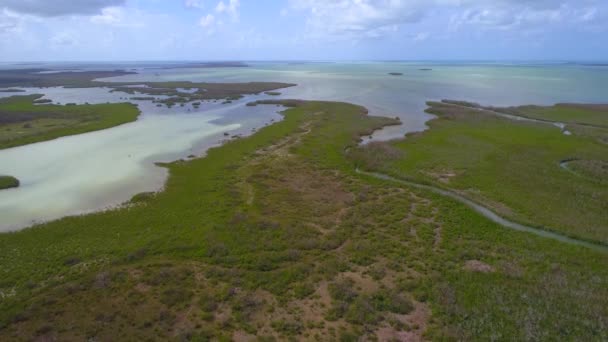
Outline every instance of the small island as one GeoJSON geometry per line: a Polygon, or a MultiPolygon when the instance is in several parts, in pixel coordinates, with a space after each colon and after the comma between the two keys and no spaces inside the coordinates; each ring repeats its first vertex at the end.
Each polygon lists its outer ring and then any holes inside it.
{"type": "Polygon", "coordinates": [[[281,92],[273,91],[268,91],[264,93],[267,95],[274,96],[278,96],[282,94],[281,92]]]}
{"type": "MultiPolygon", "coordinates": [[[[55,87],[60,86],[70,88],[85,88],[106,87],[111,88],[111,92],[121,92],[138,97],[148,96],[153,97],[163,95],[168,98],[156,100],[157,102],[171,107],[178,104],[204,100],[218,100],[223,99],[235,101],[246,95],[257,94],[264,92],[272,92],[282,88],[296,86],[290,83],[270,82],[224,83],[195,82],[185,81],[155,82],[105,82],[98,80],[103,78],[130,75],[135,73],[121,70],[109,71],[92,71],[70,72],[42,73],[49,69],[18,69],[16,70],[0,70],[0,87],[6,88],[25,87],[55,87]],[[199,89],[193,92],[182,92],[181,89],[199,89]]],[[[224,65],[237,66],[241,63],[213,63],[214,68],[224,65]]],[[[40,104],[51,103],[49,99],[40,99],[35,103],[40,104]]],[[[195,67],[193,64],[188,67],[195,67]]]]}
{"type": "Polygon", "coordinates": [[[404,73],[396,72],[392,72],[388,73],[389,75],[394,76],[402,76],[403,74],[404,73]]]}
{"type": "Polygon", "coordinates": [[[423,71],[431,71],[434,69],[428,68],[421,68],[418,70],[423,71]]]}
{"type": "Polygon", "coordinates": [[[4,175],[0,175],[0,190],[2,190],[19,187],[20,183],[20,181],[16,178],[12,176],[4,175]]]}
{"type": "Polygon", "coordinates": [[[136,101],[153,101],[157,98],[150,96],[134,96],[136,97],[132,97],[129,99],[136,101]]]}

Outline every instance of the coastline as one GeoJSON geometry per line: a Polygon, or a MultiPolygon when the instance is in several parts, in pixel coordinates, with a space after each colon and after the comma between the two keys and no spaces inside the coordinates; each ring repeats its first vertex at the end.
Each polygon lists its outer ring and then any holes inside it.
{"type": "MultiPolygon", "coordinates": [[[[203,115],[200,120],[194,114],[170,115],[146,114],[145,108],[138,121],[108,129],[77,135],[62,137],[44,142],[0,150],[0,161],[4,161],[8,167],[5,172],[9,172],[22,180],[22,186],[10,194],[0,192],[0,212],[6,212],[0,231],[7,232],[21,230],[47,221],[69,216],[77,216],[114,209],[127,202],[138,193],[161,190],[168,178],[167,170],[156,165],[159,162],[164,163],[187,159],[191,155],[203,156],[208,149],[220,145],[225,138],[224,133],[229,130],[232,135],[248,136],[266,125],[282,119],[281,115],[276,114],[277,110],[269,108],[254,110],[244,106],[246,99],[230,105],[215,106],[217,111],[231,113],[242,113],[237,116],[251,117],[243,120],[235,119],[222,119],[222,115],[212,116],[213,110],[209,111],[202,107],[203,115]],[[123,168],[129,164],[130,176],[112,176],[113,171],[107,176],[103,187],[97,188],[98,179],[90,178],[85,181],[87,165],[95,165],[95,158],[87,151],[103,148],[96,141],[130,141],[136,139],[131,143],[138,147],[146,141],[136,138],[148,130],[163,132],[164,121],[177,123],[183,133],[177,148],[166,147],[162,153],[139,148],[123,149],[117,146],[115,168],[123,168]],[[47,157],[63,151],[70,151],[75,144],[81,145],[82,153],[69,158],[65,163],[74,164],[74,170],[79,172],[73,182],[79,191],[71,195],[59,190],[63,188],[73,192],[74,186],[60,185],[66,181],[56,178],[57,171],[52,171],[61,165],[54,162],[60,156],[47,157]],[[73,204],[65,206],[64,201],[56,202],[54,197],[74,197],[73,204]],[[40,158],[28,158],[29,163],[15,162],[25,155],[34,156],[40,154],[40,158]],[[42,191],[36,202],[28,200],[36,191],[42,191]],[[49,173],[48,180],[41,177],[37,170],[45,170],[49,173]],[[143,154],[138,162],[134,161],[137,152],[143,154]],[[203,130],[199,133],[192,129],[199,125],[203,130]],[[185,120],[182,124],[175,120],[185,120]],[[212,122],[221,119],[216,125],[212,122]],[[82,189],[91,189],[84,193],[82,189]],[[57,189],[51,191],[49,186],[57,189]]],[[[115,142],[111,145],[123,144],[115,142]]]]}

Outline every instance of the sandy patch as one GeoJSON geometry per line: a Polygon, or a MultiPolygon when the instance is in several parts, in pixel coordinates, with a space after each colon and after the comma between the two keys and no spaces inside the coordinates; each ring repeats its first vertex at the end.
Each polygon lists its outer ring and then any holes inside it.
{"type": "Polygon", "coordinates": [[[465,262],[464,269],[471,272],[490,273],[491,273],[495,272],[495,268],[485,263],[478,260],[469,260],[465,262]]]}

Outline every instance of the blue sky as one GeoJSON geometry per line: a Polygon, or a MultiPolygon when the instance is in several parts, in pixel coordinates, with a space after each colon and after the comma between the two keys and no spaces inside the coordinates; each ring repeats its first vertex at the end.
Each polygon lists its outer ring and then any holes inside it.
{"type": "Polygon", "coordinates": [[[0,61],[82,60],[393,60],[608,60],[608,0],[256,0],[0,0],[0,61]]]}

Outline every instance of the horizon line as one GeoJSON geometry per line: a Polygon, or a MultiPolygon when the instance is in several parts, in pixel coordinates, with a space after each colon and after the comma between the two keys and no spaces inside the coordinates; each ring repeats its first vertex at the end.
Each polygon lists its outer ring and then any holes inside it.
{"type": "Polygon", "coordinates": [[[522,62],[567,63],[576,63],[580,62],[591,63],[608,63],[608,59],[141,59],[129,59],[123,60],[119,59],[113,60],[94,60],[32,60],[10,61],[0,61],[1,64],[24,64],[47,63],[156,63],[160,62],[185,63],[207,63],[230,62],[239,62],[243,63],[250,62],[522,62]]]}

